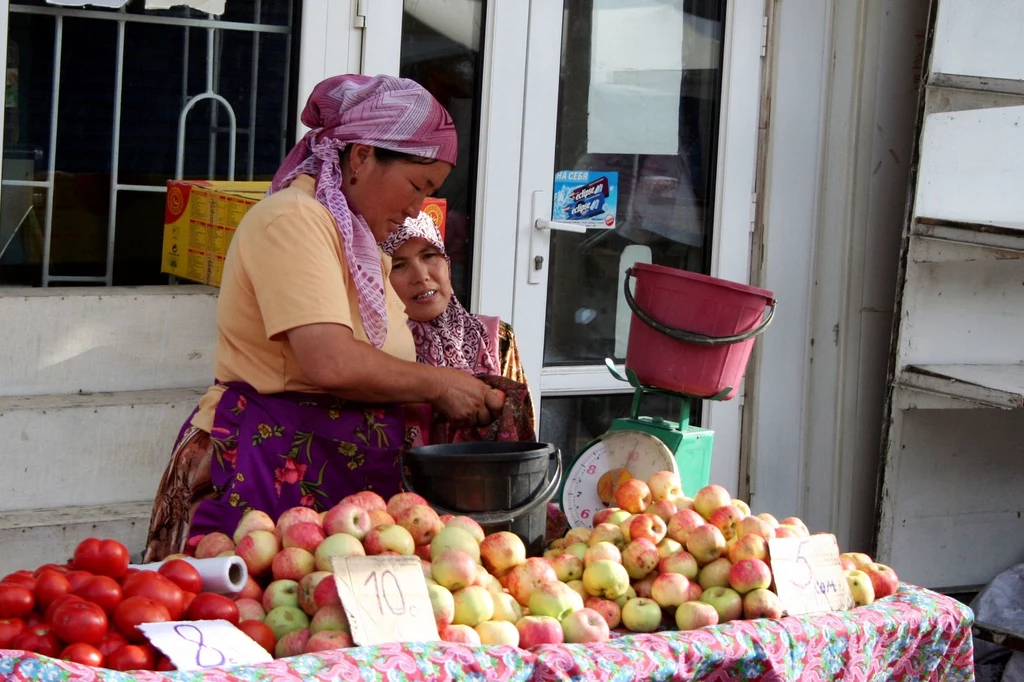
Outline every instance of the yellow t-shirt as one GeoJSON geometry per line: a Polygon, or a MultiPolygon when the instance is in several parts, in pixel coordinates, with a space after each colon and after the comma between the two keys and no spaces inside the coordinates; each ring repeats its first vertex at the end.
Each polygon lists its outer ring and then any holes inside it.
{"type": "MultiPolygon", "coordinates": [[[[297,177],[290,186],[260,201],[246,213],[234,236],[226,258],[217,310],[218,337],[213,374],[221,382],[242,381],[264,394],[287,391],[324,392],[305,377],[284,335],[288,330],[313,323],[337,323],[351,328],[356,339],[368,343],[359,312],[357,292],[345,260],[335,222],[329,212],[315,198],[315,180],[305,175],[297,177]]],[[[382,350],[398,358],[415,362],[415,348],[402,301],[389,283],[390,258],[381,253],[388,317],[388,335],[382,350]]],[[[192,425],[210,432],[223,387],[213,385],[201,400],[192,425]]]]}

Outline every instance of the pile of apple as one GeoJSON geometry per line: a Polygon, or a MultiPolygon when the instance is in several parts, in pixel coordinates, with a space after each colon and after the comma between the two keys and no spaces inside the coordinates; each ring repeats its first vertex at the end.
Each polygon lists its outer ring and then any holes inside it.
{"type": "MultiPolygon", "coordinates": [[[[594,529],[576,528],[552,543],[543,557],[527,558],[524,542],[512,532],[487,534],[470,516],[439,516],[420,495],[403,492],[387,500],[369,491],[350,496],[325,513],[300,506],[286,511],[276,522],[260,511],[244,515],[232,537],[217,532],[203,537],[194,548],[198,558],[236,554],[247,563],[250,580],[236,599],[241,621],[262,621],[274,635],[267,647],[277,658],[353,645],[349,627],[331,572],[331,557],[374,555],[417,555],[421,562],[441,639],[470,644],[508,644],[528,648],[538,644],[596,642],[608,639],[613,629],[644,632],[675,628],[688,630],[741,618],[778,618],[785,614],[774,591],[767,542],[772,537],[807,537],[807,527],[796,517],[778,521],[769,514],[751,515],[748,506],[717,484],[703,488],[691,499],[683,496],[677,475],[660,471],[645,482],[617,470],[601,478],[601,497],[614,505],[596,512],[594,529]]],[[[895,573],[862,554],[843,554],[841,559],[856,602],[862,605],[893,593],[899,584],[895,573]]]]}
{"type": "MultiPolygon", "coordinates": [[[[594,529],[574,528],[563,538],[552,543],[545,556],[556,569],[557,576],[586,597],[585,605],[601,613],[613,629],[620,624],[630,631],[650,632],[673,622],[678,629],[687,630],[737,619],[778,618],[784,615],[782,605],[774,590],[768,550],[768,539],[808,537],[808,527],[797,517],[779,520],[767,513],[752,515],[746,502],[733,498],[723,486],[709,485],[698,491],[692,499],[684,495],[677,475],[667,470],[656,473],[647,481],[633,478],[626,469],[606,471],[598,481],[598,495],[607,507],[594,513],[594,529]]],[[[895,572],[862,553],[842,553],[839,559],[856,605],[861,606],[897,592],[899,581],[895,572]]]]}

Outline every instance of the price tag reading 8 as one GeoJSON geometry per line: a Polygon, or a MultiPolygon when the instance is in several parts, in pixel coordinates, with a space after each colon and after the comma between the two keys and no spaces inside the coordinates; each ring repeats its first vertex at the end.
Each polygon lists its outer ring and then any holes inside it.
{"type": "Polygon", "coordinates": [[[343,607],[348,617],[353,641],[361,646],[400,642],[433,641],[439,638],[420,558],[412,556],[371,556],[367,557],[335,557],[331,559],[336,584],[343,607]]]}

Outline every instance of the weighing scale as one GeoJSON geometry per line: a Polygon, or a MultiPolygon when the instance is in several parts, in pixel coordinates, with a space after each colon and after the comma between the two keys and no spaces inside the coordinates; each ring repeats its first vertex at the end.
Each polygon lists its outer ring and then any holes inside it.
{"type": "MultiPolygon", "coordinates": [[[[691,497],[708,482],[714,431],[690,425],[690,401],[701,398],[641,384],[632,370],[627,369],[625,378],[615,368],[610,358],[605,364],[615,378],[634,387],[633,401],[629,417],[616,419],[607,432],[584,447],[565,474],[561,496],[562,508],[571,527],[592,527],[593,514],[606,507],[598,495],[597,482],[606,471],[622,468],[628,470],[633,477],[646,480],[657,471],[669,470],[679,474],[685,495],[691,497]],[[654,393],[681,399],[680,420],[675,422],[660,418],[640,415],[643,398],[654,393]]],[[[709,399],[718,401],[733,390],[729,387],[709,399]]]]}

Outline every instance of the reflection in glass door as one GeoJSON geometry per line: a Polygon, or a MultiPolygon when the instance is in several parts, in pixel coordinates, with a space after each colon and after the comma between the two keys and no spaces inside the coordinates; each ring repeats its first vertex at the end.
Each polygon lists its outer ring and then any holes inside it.
{"type": "MultiPolygon", "coordinates": [[[[622,295],[624,271],[640,261],[700,272],[710,272],[722,73],[725,0],[565,0],[555,145],[553,198],[544,329],[543,362],[546,377],[559,367],[592,367],[597,374],[605,358],[624,359],[631,315],[622,295]],[[556,229],[595,212],[584,234],[556,229]],[[590,203],[595,191],[603,197],[603,205],[590,203]]],[[[544,391],[541,414],[542,439],[558,443],[569,455],[628,411],[628,398],[601,392],[583,396],[570,385],[544,391]]],[[[678,418],[676,401],[651,400],[647,413],[678,418]]],[[[699,407],[692,416],[699,423],[699,407]]],[[[610,389],[615,385],[598,379],[610,389]]]]}

